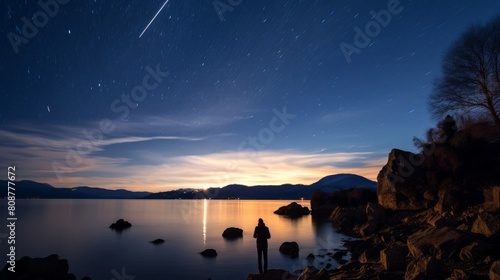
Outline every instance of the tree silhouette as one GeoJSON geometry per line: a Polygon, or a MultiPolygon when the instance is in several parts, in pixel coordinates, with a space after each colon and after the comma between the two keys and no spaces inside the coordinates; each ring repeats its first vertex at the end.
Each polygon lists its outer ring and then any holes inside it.
{"type": "Polygon", "coordinates": [[[499,115],[500,109],[500,15],[484,25],[473,25],[453,44],[444,57],[442,67],[443,76],[436,79],[429,103],[430,110],[434,118],[439,119],[446,114],[468,114],[482,112],[486,112],[496,125],[500,125],[500,119],[499,115]]]}

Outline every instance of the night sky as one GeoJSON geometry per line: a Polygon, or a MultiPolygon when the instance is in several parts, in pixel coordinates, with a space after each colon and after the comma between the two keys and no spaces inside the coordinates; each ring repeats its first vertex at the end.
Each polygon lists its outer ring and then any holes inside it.
{"type": "Polygon", "coordinates": [[[183,187],[223,186],[232,183],[248,184],[311,183],[326,175],[349,172],[375,179],[392,147],[416,151],[412,143],[413,136],[424,137],[426,129],[436,125],[427,110],[427,99],[432,89],[432,81],[439,75],[443,53],[471,23],[485,23],[500,11],[500,1],[387,1],[327,1],[255,0],[185,1],[169,0],[149,27],[145,28],[166,1],[96,1],[41,0],[51,4],[44,8],[35,1],[1,1],[1,62],[0,160],[5,166],[16,165],[18,180],[28,179],[63,187],[84,185],[114,189],[160,191],[183,187]],[[358,30],[364,33],[354,40],[358,30]]]}

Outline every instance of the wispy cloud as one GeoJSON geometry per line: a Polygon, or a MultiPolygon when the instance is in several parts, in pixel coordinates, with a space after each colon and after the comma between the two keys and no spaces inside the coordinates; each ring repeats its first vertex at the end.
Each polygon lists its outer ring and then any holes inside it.
{"type": "Polygon", "coordinates": [[[324,176],[339,173],[353,173],[374,179],[386,160],[386,152],[359,152],[354,150],[350,152],[330,152],[326,150],[315,152],[308,152],[290,149],[286,150],[241,151],[225,149],[206,154],[195,154],[189,151],[174,155],[169,155],[152,145],[149,150],[132,153],[127,155],[103,153],[115,145],[127,143],[137,143],[155,140],[201,142],[212,137],[225,137],[230,134],[195,136],[163,135],[134,135],[105,137],[101,140],[94,142],[91,150],[81,154],[82,160],[70,166],[65,166],[63,180],[58,180],[51,163],[55,162],[66,163],[70,152],[84,139],[81,135],[82,127],[52,126],[42,128],[31,125],[24,125],[21,129],[0,129],[2,162],[18,165],[19,180],[28,179],[49,183],[56,186],[67,187],[78,185],[85,185],[108,188],[124,188],[134,190],[160,191],[184,187],[220,187],[233,183],[250,185],[269,184],[296,183],[310,184],[324,176]]]}
{"type": "MultiPolygon", "coordinates": [[[[374,153],[339,153],[317,154],[304,153],[297,151],[287,150],[289,151],[266,151],[255,154],[251,152],[228,151],[203,155],[183,155],[170,158],[165,156],[161,163],[153,165],[121,165],[119,160],[96,158],[92,160],[93,167],[89,170],[98,170],[101,175],[89,177],[81,175],[85,168],[66,174],[62,185],[53,178],[44,178],[47,182],[62,186],[84,185],[98,186],[108,188],[123,188],[139,190],[161,191],[185,187],[220,187],[234,183],[250,185],[269,184],[298,183],[309,184],[327,175],[341,173],[352,173],[361,175],[373,180],[387,159],[374,153]]],[[[162,156],[156,156],[154,160],[159,160],[162,156]]]]}

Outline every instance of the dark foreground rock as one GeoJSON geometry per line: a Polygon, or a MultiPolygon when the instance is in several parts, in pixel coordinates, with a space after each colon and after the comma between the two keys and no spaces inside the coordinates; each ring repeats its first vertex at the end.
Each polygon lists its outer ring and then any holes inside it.
{"type": "Polygon", "coordinates": [[[243,237],[243,230],[238,228],[233,227],[229,227],[231,228],[227,228],[223,233],[222,236],[227,239],[234,239],[243,237]]]}
{"type": "Polygon", "coordinates": [[[280,246],[279,250],[281,253],[290,256],[291,258],[295,258],[298,257],[299,251],[299,247],[297,243],[295,242],[285,242],[280,246]]]}
{"type": "Polygon", "coordinates": [[[292,275],[287,271],[282,269],[271,269],[266,272],[267,273],[261,274],[252,274],[248,275],[246,279],[249,280],[280,280],[284,279],[289,280],[297,280],[297,277],[296,277],[292,275]]]}
{"type": "Polygon", "coordinates": [[[125,219],[120,219],[113,223],[108,227],[110,228],[118,231],[122,231],[122,230],[130,228],[132,226],[130,222],[123,220],[125,219]]]}
{"type": "Polygon", "coordinates": [[[205,249],[204,251],[200,252],[201,255],[205,257],[216,257],[217,255],[217,253],[215,249],[205,249]]]}
{"type": "MultiPolygon", "coordinates": [[[[0,272],[0,279],[5,280],[21,280],[19,279],[28,280],[77,280],[76,276],[72,273],[68,273],[69,269],[69,265],[67,259],[61,259],[58,255],[54,254],[43,258],[33,258],[26,256],[16,261],[15,274],[7,269],[11,267],[8,263],[0,272]]],[[[89,276],[81,279],[84,280],[90,280],[89,276]]]]}
{"type": "Polygon", "coordinates": [[[291,217],[299,217],[305,215],[309,215],[310,213],[310,209],[309,211],[308,207],[304,207],[300,205],[295,202],[293,202],[289,204],[290,205],[280,207],[278,210],[274,211],[275,214],[288,216],[291,217]]]}

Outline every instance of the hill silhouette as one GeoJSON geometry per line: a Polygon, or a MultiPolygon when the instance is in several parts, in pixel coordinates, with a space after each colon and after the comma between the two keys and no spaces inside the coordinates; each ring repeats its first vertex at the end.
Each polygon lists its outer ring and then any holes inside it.
{"type": "MultiPolygon", "coordinates": [[[[302,199],[310,199],[311,195],[314,190],[321,190],[325,192],[331,192],[337,190],[355,188],[367,188],[376,189],[376,182],[367,179],[361,176],[350,174],[337,174],[324,177],[311,185],[295,184],[271,185],[249,186],[237,184],[233,184],[220,188],[212,188],[205,190],[186,188],[163,192],[154,193],[143,191],[130,191],[122,189],[114,190],[85,186],[81,186],[70,188],[57,188],[45,183],[41,183],[29,180],[25,180],[16,182],[16,198],[64,199],[137,199],[141,198],[150,199],[198,199],[202,198],[225,199],[302,199]]],[[[0,184],[7,185],[7,181],[0,181],[0,184]]]]}

